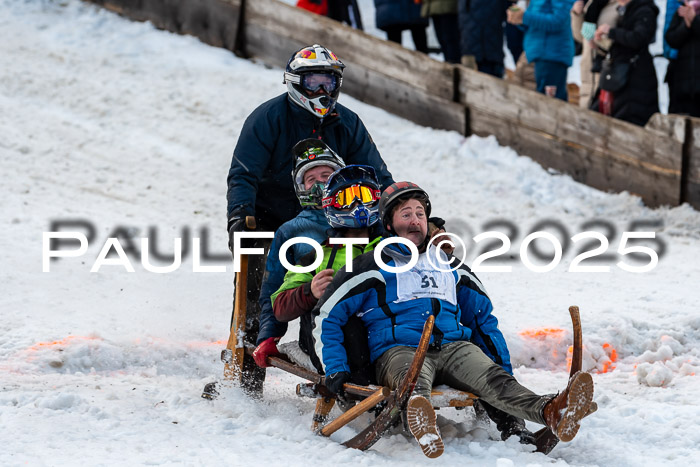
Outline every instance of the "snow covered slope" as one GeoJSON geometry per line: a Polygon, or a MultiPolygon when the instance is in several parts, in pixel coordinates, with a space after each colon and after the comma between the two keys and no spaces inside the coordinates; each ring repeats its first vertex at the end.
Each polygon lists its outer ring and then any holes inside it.
{"type": "MultiPolygon", "coordinates": [[[[268,373],[265,403],[250,402],[234,387],[213,403],[199,398],[203,385],[223,372],[218,357],[230,318],[232,275],[229,262],[206,263],[226,268],[226,272],[194,273],[191,249],[178,270],[164,275],[146,271],[137,257],[129,256],[135,272],[107,264],[95,273],[89,272],[106,239],[122,226],[137,239],[148,235],[162,254],[173,253],[173,240],[187,227],[193,237],[208,237],[210,254],[225,255],[225,182],[232,150],[244,119],[259,103],[284,91],[280,69],[267,69],[186,37],[173,35],[74,0],[0,0],[0,157],[3,177],[0,294],[0,465],[268,465],[399,465],[697,465],[700,461],[699,401],[700,335],[700,214],[687,206],[649,210],[630,194],[605,194],[548,171],[489,138],[465,138],[455,133],[422,128],[342,95],[341,101],[361,115],[396,179],[411,179],[430,191],[435,211],[466,239],[491,228],[487,224],[498,219],[519,230],[511,235],[513,259],[511,273],[481,273],[512,351],[516,377],[540,393],[562,390],[567,379],[566,352],[571,336],[567,306],[580,305],[584,330],[585,366],[594,373],[599,412],[583,422],[579,437],[545,457],[514,441],[500,442],[494,429],[477,424],[471,411],[441,410],[440,422],[447,446],[444,455],[433,462],[423,457],[415,442],[399,433],[383,439],[367,453],[352,451],[308,432],[314,401],[292,395],[298,379],[274,370],[268,373]],[[571,236],[588,229],[584,224],[595,219],[617,229],[610,237],[608,273],[572,273],[567,271],[580,246],[569,246],[560,264],[548,273],[533,273],[517,257],[522,239],[545,219],[571,236]],[[617,267],[620,237],[636,221],[655,222],[665,249],[654,271],[635,275],[617,267]],[[84,220],[95,226],[95,237],[84,256],[53,261],[47,274],[42,272],[42,232],[50,230],[51,221],[84,220]]],[[[333,440],[350,438],[356,426],[335,433],[333,440]]],[[[647,245],[661,252],[661,243],[647,245]]]]}

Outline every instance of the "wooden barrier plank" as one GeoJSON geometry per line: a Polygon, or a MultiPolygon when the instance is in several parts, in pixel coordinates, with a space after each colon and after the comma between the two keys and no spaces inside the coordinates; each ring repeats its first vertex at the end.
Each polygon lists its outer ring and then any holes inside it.
{"type": "Polygon", "coordinates": [[[500,143],[511,147],[520,154],[528,156],[542,165],[570,175],[576,180],[604,191],[626,191],[641,196],[649,206],[656,206],[666,204],[677,205],[679,182],[679,178],[674,174],[651,171],[630,166],[628,161],[613,157],[592,148],[557,139],[546,133],[519,125],[515,122],[506,120],[477,108],[470,108],[470,125],[473,133],[483,135],[495,134],[500,143]]]}
{"type": "Polygon", "coordinates": [[[356,64],[348,63],[344,76],[343,87],[344,92],[368,104],[379,107],[389,112],[423,126],[455,131],[465,135],[467,127],[467,112],[465,106],[448,100],[442,99],[387,76],[356,64]]]}
{"type": "Polygon", "coordinates": [[[552,99],[496,78],[475,72],[459,66],[458,100],[470,107],[470,129],[476,134],[494,134],[501,143],[512,147],[543,165],[571,175],[577,180],[603,190],[629,191],[641,196],[649,205],[678,204],[680,197],[680,187],[683,138],[678,136],[682,123],[672,117],[656,115],[647,129],[580,109],[565,102],[552,99]]]}
{"type": "Polygon", "coordinates": [[[685,195],[685,201],[697,209],[700,209],[700,118],[693,118],[689,117],[688,119],[691,126],[690,131],[690,140],[687,147],[688,155],[687,172],[684,177],[685,185],[684,189],[685,195]]]}
{"type": "MultiPolygon", "coordinates": [[[[359,64],[370,70],[393,78],[432,95],[451,101],[454,95],[454,70],[452,65],[434,60],[424,54],[406,49],[397,44],[390,43],[339,23],[326,17],[314,14],[276,0],[253,0],[246,3],[244,20],[246,27],[253,26],[264,29],[278,38],[282,38],[283,43],[289,40],[306,45],[318,43],[331,49],[343,62],[359,64]]],[[[250,43],[248,50],[253,53],[257,43],[250,43]]],[[[289,46],[288,57],[295,49],[289,46]]]]}
{"type": "Polygon", "coordinates": [[[193,35],[208,44],[234,51],[238,50],[236,41],[240,25],[242,0],[192,0],[188,1],[172,0],[86,0],[137,21],[150,21],[155,27],[177,33],[193,35]]]}

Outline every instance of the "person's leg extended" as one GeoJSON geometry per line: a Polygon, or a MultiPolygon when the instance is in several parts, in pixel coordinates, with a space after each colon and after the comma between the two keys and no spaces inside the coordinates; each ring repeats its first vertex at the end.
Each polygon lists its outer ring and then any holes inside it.
{"type": "Polygon", "coordinates": [[[439,382],[461,390],[472,392],[491,405],[512,415],[546,425],[543,415],[543,408],[552,397],[538,395],[518,383],[516,379],[496,364],[475,345],[470,342],[457,342],[443,346],[437,378],[439,382]]]}

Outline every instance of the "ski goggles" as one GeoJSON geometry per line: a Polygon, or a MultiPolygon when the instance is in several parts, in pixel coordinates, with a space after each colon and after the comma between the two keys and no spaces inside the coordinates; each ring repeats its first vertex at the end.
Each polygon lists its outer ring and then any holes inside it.
{"type": "Polygon", "coordinates": [[[323,207],[332,206],[339,209],[348,208],[357,200],[361,201],[363,204],[368,205],[373,203],[379,200],[381,196],[381,191],[370,186],[358,184],[339,190],[334,196],[324,198],[322,203],[323,207]]]}
{"type": "Polygon", "coordinates": [[[300,81],[302,88],[313,93],[319,92],[323,88],[326,93],[331,94],[339,87],[339,81],[337,75],[330,73],[306,73],[301,76],[300,81]]]}

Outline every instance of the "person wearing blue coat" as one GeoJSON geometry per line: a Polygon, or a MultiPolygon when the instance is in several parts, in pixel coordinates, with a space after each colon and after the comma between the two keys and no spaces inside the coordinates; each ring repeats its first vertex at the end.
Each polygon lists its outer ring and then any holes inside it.
{"type": "Polygon", "coordinates": [[[528,62],[535,64],[535,77],[538,92],[544,93],[547,87],[555,86],[555,97],[564,100],[568,100],[567,86],[567,69],[573,63],[574,51],[574,42],[571,27],[570,11],[573,5],[574,0],[531,0],[526,10],[513,7],[507,11],[508,22],[516,25],[521,24],[525,27],[525,33],[523,46],[528,62]]]}
{"type": "Polygon", "coordinates": [[[444,449],[430,397],[433,385],[443,384],[478,395],[487,404],[518,419],[525,419],[548,426],[561,441],[571,441],[578,431],[580,421],[590,410],[593,394],[593,381],[589,374],[578,372],[572,376],[566,390],[554,397],[536,394],[522,385],[513,377],[508,350],[484,286],[465,264],[449,270],[450,259],[432,243],[427,227],[431,204],[426,192],[412,182],[398,182],[385,189],[379,201],[380,218],[386,230],[412,245],[393,243],[383,248],[381,243],[371,252],[360,256],[354,261],[352,272],[347,272],[347,265],[339,270],[312,312],[314,319],[312,332],[315,352],[326,375],[324,385],[334,394],[343,397],[343,385],[351,376],[342,328],[352,316],[359,316],[367,329],[370,358],[375,363],[377,383],[395,389],[400,386],[414,357],[426,320],[433,315],[434,324],[428,350],[406,410],[407,425],[428,457],[438,457],[444,449]],[[416,419],[424,421],[417,426],[416,419]]]}
{"type": "Polygon", "coordinates": [[[426,29],[429,24],[429,19],[421,17],[421,6],[412,0],[374,0],[375,8],[375,23],[377,28],[387,32],[387,40],[401,44],[402,30],[410,29],[416,50],[424,53],[428,53],[427,39],[426,29]]]}

